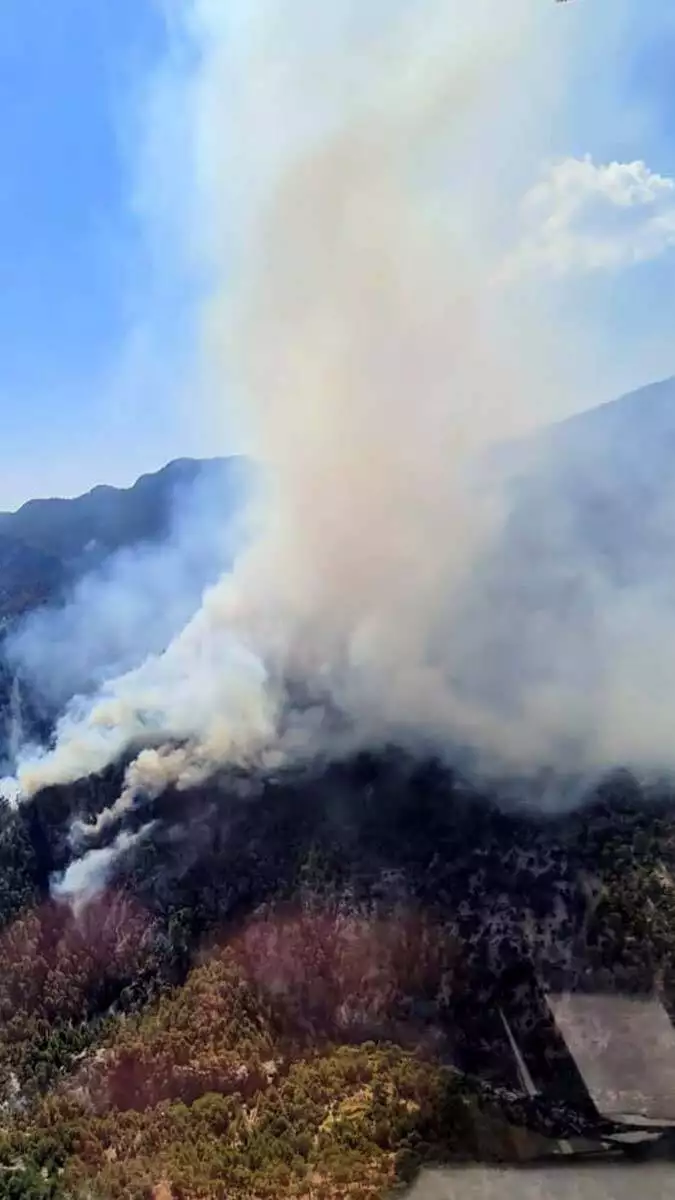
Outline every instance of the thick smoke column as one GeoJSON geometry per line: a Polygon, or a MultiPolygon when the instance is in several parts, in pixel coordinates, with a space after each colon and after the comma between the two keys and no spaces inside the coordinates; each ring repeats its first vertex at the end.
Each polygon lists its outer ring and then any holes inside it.
{"type": "Polygon", "coordinates": [[[156,795],[169,783],[191,786],[229,763],[269,766],[392,736],[442,745],[461,743],[492,758],[521,766],[553,755],[565,718],[538,718],[537,704],[508,713],[470,685],[472,671],[485,652],[474,624],[468,657],[464,626],[478,567],[500,531],[504,510],[485,449],[530,427],[545,408],[550,369],[538,371],[536,328],[521,329],[514,344],[514,296],[499,283],[498,257],[488,251],[495,197],[486,193],[484,154],[491,128],[501,137],[509,102],[518,116],[542,24],[537,5],[521,0],[507,7],[495,0],[415,6],[373,5],[367,19],[347,0],[324,10],[303,0],[284,7],[271,0],[227,14],[207,0],[193,7],[191,33],[202,55],[186,96],[192,107],[201,229],[195,247],[211,265],[218,282],[204,309],[204,382],[212,396],[235,396],[265,478],[249,546],[166,651],[104,684],[94,700],[74,701],[58,724],[54,749],[22,762],[18,780],[24,794],[97,771],[124,753],[137,752],[115,812],[100,816],[99,828],[142,793],[156,795]]]}

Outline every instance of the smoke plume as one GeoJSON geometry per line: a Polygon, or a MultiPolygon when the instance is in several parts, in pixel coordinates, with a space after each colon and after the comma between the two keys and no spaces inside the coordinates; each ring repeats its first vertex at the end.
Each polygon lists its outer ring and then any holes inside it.
{"type": "MultiPolygon", "coordinates": [[[[509,221],[511,141],[520,138],[536,156],[542,149],[531,110],[547,125],[566,48],[558,11],[523,0],[410,5],[337,3],[328,12],[307,0],[240,7],[195,0],[179,33],[199,52],[179,95],[190,116],[195,193],[189,251],[209,266],[214,285],[205,300],[199,386],[214,408],[237,409],[264,482],[249,514],[250,541],[168,646],[100,682],[95,695],[72,700],[57,724],[53,747],[24,757],[17,775],[23,796],[100,770],[123,754],[132,757],[125,788],[113,809],[97,818],[96,833],[141,796],[155,796],[169,784],[190,787],[232,763],[267,770],[389,739],[453,754],[460,746],[484,769],[518,771],[575,763],[585,770],[603,766],[619,748],[631,754],[630,721],[622,720],[623,748],[612,743],[607,705],[634,710],[634,698],[616,692],[603,674],[601,691],[588,691],[586,602],[605,585],[581,558],[569,569],[576,583],[583,577],[580,618],[541,617],[547,606],[517,585],[530,566],[526,537],[514,559],[501,552],[512,511],[495,448],[529,432],[554,409],[564,377],[552,355],[544,303],[521,302],[510,274],[502,271],[509,221]]],[[[621,620],[597,652],[603,664],[623,636],[621,620]]]]}

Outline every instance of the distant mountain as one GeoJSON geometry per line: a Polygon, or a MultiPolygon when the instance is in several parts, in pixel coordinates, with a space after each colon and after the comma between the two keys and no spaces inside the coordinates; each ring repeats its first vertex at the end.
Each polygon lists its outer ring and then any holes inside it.
{"type": "Polygon", "coordinates": [[[507,535],[499,552],[500,569],[539,590],[544,583],[601,574],[612,584],[646,583],[670,574],[675,562],[675,377],[648,386],[544,428],[530,438],[499,448],[494,460],[497,469],[507,481],[509,504],[507,535]]]}
{"type": "Polygon", "coordinates": [[[544,686],[578,697],[588,696],[619,660],[630,643],[639,659],[640,638],[649,639],[648,627],[672,628],[675,609],[675,378],[649,386],[550,426],[517,443],[498,447],[488,467],[505,483],[505,527],[488,546],[471,579],[453,647],[453,670],[472,700],[511,713],[526,709],[544,686]]]}
{"type": "Polygon", "coordinates": [[[562,541],[562,548],[577,547],[622,581],[641,580],[661,570],[675,555],[675,377],[647,386],[549,428],[540,440],[538,461],[524,492],[531,513],[544,517],[549,538],[552,530],[562,541]]]}
{"type": "MultiPolygon", "coordinates": [[[[589,607],[589,588],[600,575],[613,585],[675,578],[675,490],[675,378],[649,386],[546,428],[530,441],[501,449],[497,457],[509,480],[510,510],[507,533],[481,568],[470,604],[489,691],[499,676],[508,692],[522,675],[526,658],[540,664],[547,656],[531,614],[546,614],[544,639],[555,647],[573,603],[579,611],[589,607]]],[[[107,569],[110,558],[133,548],[160,546],[172,530],[173,559],[162,551],[161,582],[159,566],[145,558],[141,580],[138,559],[126,563],[124,580],[146,592],[134,619],[153,631],[154,641],[143,652],[156,652],[190,613],[185,611],[224,567],[214,548],[213,513],[232,514],[240,505],[249,468],[242,458],[216,458],[208,460],[178,459],[126,489],[101,486],[76,499],[35,499],[12,513],[0,513],[0,634],[31,610],[71,595],[79,580],[107,569]],[[192,511],[191,523],[186,528],[185,513],[192,511]],[[183,519],[178,548],[175,535],[183,519]]],[[[62,654],[57,666],[42,652],[31,650],[29,674],[45,693],[51,675],[70,680],[62,654]]],[[[109,617],[100,661],[127,669],[126,652],[109,617]]],[[[5,703],[13,672],[5,679],[0,655],[0,709],[5,703]]],[[[469,637],[465,643],[470,675],[475,673],[476,647],[469,637]]],[[[60,643],[67,648],[74,633],[65,621],[59,629],[60,643]]],[[[87,650],[91,661],[101,666],[96,645],[87,650]]],[[[93,599],[87,590],[72,618],[93,599]]]]}
{"type": "Polygon", "coordinates": [[[206,460],[180,459],[171,462],[157,472],[141,476],[133,486],[125,489],[101,485],[74,499],[31,499],[15,512],[0,513],[0,619],[5,621],[40,603],[57,596],[60,590],[119,550],[139,545],[161,542],[168,534],[182,500],[198,486],[219,487],[227,506],[236,507],[245,468],[241,459],[232,457],[206,460]]]}
{"type": "Polygon", "coordinates": [[[675,452],[675,376],[650,384],[593,408],[576,414],[550,427],[549,436],[553,445],[578,447],[580,436],[589,447],[589,454],[607,452],[607,464],[611,455],[621,466],[639,466],[642,450],[646,448],[657,453],[659,464],[666,456],[675,452]]]}
{"type": "MultiPolygon", "coordinates": [[[[660,548],[670,533],[669,520],[655,520],[667,509],[675,475],[675,377],[648,386],[549,427],[533,441],[518,449],[506,466],[516,474],[514,525],[529,547],[552,553],[573,541],[603,558],[624,564],[629,557],[635,570],[660,548]]],[[[246,470],[242,458],[182,459],[171,462],[159,471],[142,476],[128,489],[100,485],[76,499],[31,499],[15,512],[0,513],[0,620],[9,618],[47,599],[118,550],[144,543],[160,543],[169,532],[180,500],[200,484],[220,487],[227,510],[236,507],[246,470]]]]}

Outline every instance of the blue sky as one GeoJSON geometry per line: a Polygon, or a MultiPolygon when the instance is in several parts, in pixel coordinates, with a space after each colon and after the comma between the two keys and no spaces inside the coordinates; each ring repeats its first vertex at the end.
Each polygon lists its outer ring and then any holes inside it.
{"type": "MultiPolygon", "coordinates": [[[[202,426],[185,418],[190,401],[181,385],[190,339],[189,283],[175,263],[162,274],[138,204],[137,151],[142,140],[143,92],[167,58],[167,33],[159,5],[151,0],[3,0],[0,10],[0,394],[4,451],[0,506],[10,508],[34,494],[74,494],[102,480],[121,484],[181,453],[207,452],[211,448],[202,426]]],[[[557,154],[580,159],[591,153],[596,164],[644,159],[652,173],[668,180],[675,176],[675,21],[670,0],[572,0],[575,21],[587,21],[597,38],[597,55],[580,63],[560,128],[552,131],[557,154]],[[614,38],[619,10],[625,19],[620,37],[614,38]]],[[[593,271],[561,294],[561,309],[578,305],[582,287],[585,303],[604,315],[605,362],[612,360],[613,370],[597,369],[597,399],[675,369],[671,330],[675,306],[675,253],[668,241],[627,271],[615,263],[610,274],[593,271]]],[[[550,250],[537,243],[533,252],[542,262],[550,250]]],[[[577,267],[584,249],[576,242],[577,267]]]]}
{"type": "Polygon", "coordinates": [[[159,330],[159,298],[148,301],[150,268],[143,229],[134,210],[133,147],[140,89],[165,54],[165,30],[158,10],[147,0],[57,0],[6,0],[0,7],[0,396],[4,447],[0,504],[13,505],[32,493],[77,492],[99,478],[123,481],[181,451],[185,438],[162,395],[172,383],[159,343],[161,331],[174,347],[179,329],[159,330]]]}

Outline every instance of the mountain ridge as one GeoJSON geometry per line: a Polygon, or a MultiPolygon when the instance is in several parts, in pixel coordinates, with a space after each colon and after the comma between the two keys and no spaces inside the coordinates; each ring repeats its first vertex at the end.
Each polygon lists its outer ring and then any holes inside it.
{"type": "Polygon", "coordinates": [[[101,484],[78,496],[70,498],[55,497],[30,499],[13,511],[0,512],[0,619],[8,620],[21,615],[34,606],[55,599],[80,577],[98,566],[114,553],[146,544],[160,544],[171,532],[181,498],[200,485],[217,487],[235,503],[235,496],[241,487],[245,466],[240,456],[200,459],[181,458],[173,460],[157,471],[143,474],[130,487],[122,488],[101,484]]]}
{"type": "MultiPolygon", "coordinates": [[[[0,576],[18,577],[22,548],[27,572],[32,578],[42,565],[47,582],[58,574],[58,561],[62,563],[64,579],[71,580],[119,549],[147,542],[158,542],[168,534],[180,492],[211,476],[226,487],[239,488],[247,461],[240,455],[199,458],[179,457],[154,472],[145,472],[127,488],[100,483],[77,497],[38,497],[29,499],[13,511],[0,511],[0,576]]],[[[540,465],[533,468],[533,481],[540,499],[548,481],[563,489],[567,500],[572,489],[594,504],[611,489],[621,485],[620,472],[628,469],[633,484],[645,483],[641,491],[651,497],[668,476],[671,454],[675,462],[675,376],[652,383],[543,427],[518,447],[525,450],[525,477],[529,481],[533,449],[540,465]]],[[[0,589],[0,616],[5,606],[2,598],[11,588],[0,589]]],[[[53,583],[43,589],[49,594],[53,583]]]]}

